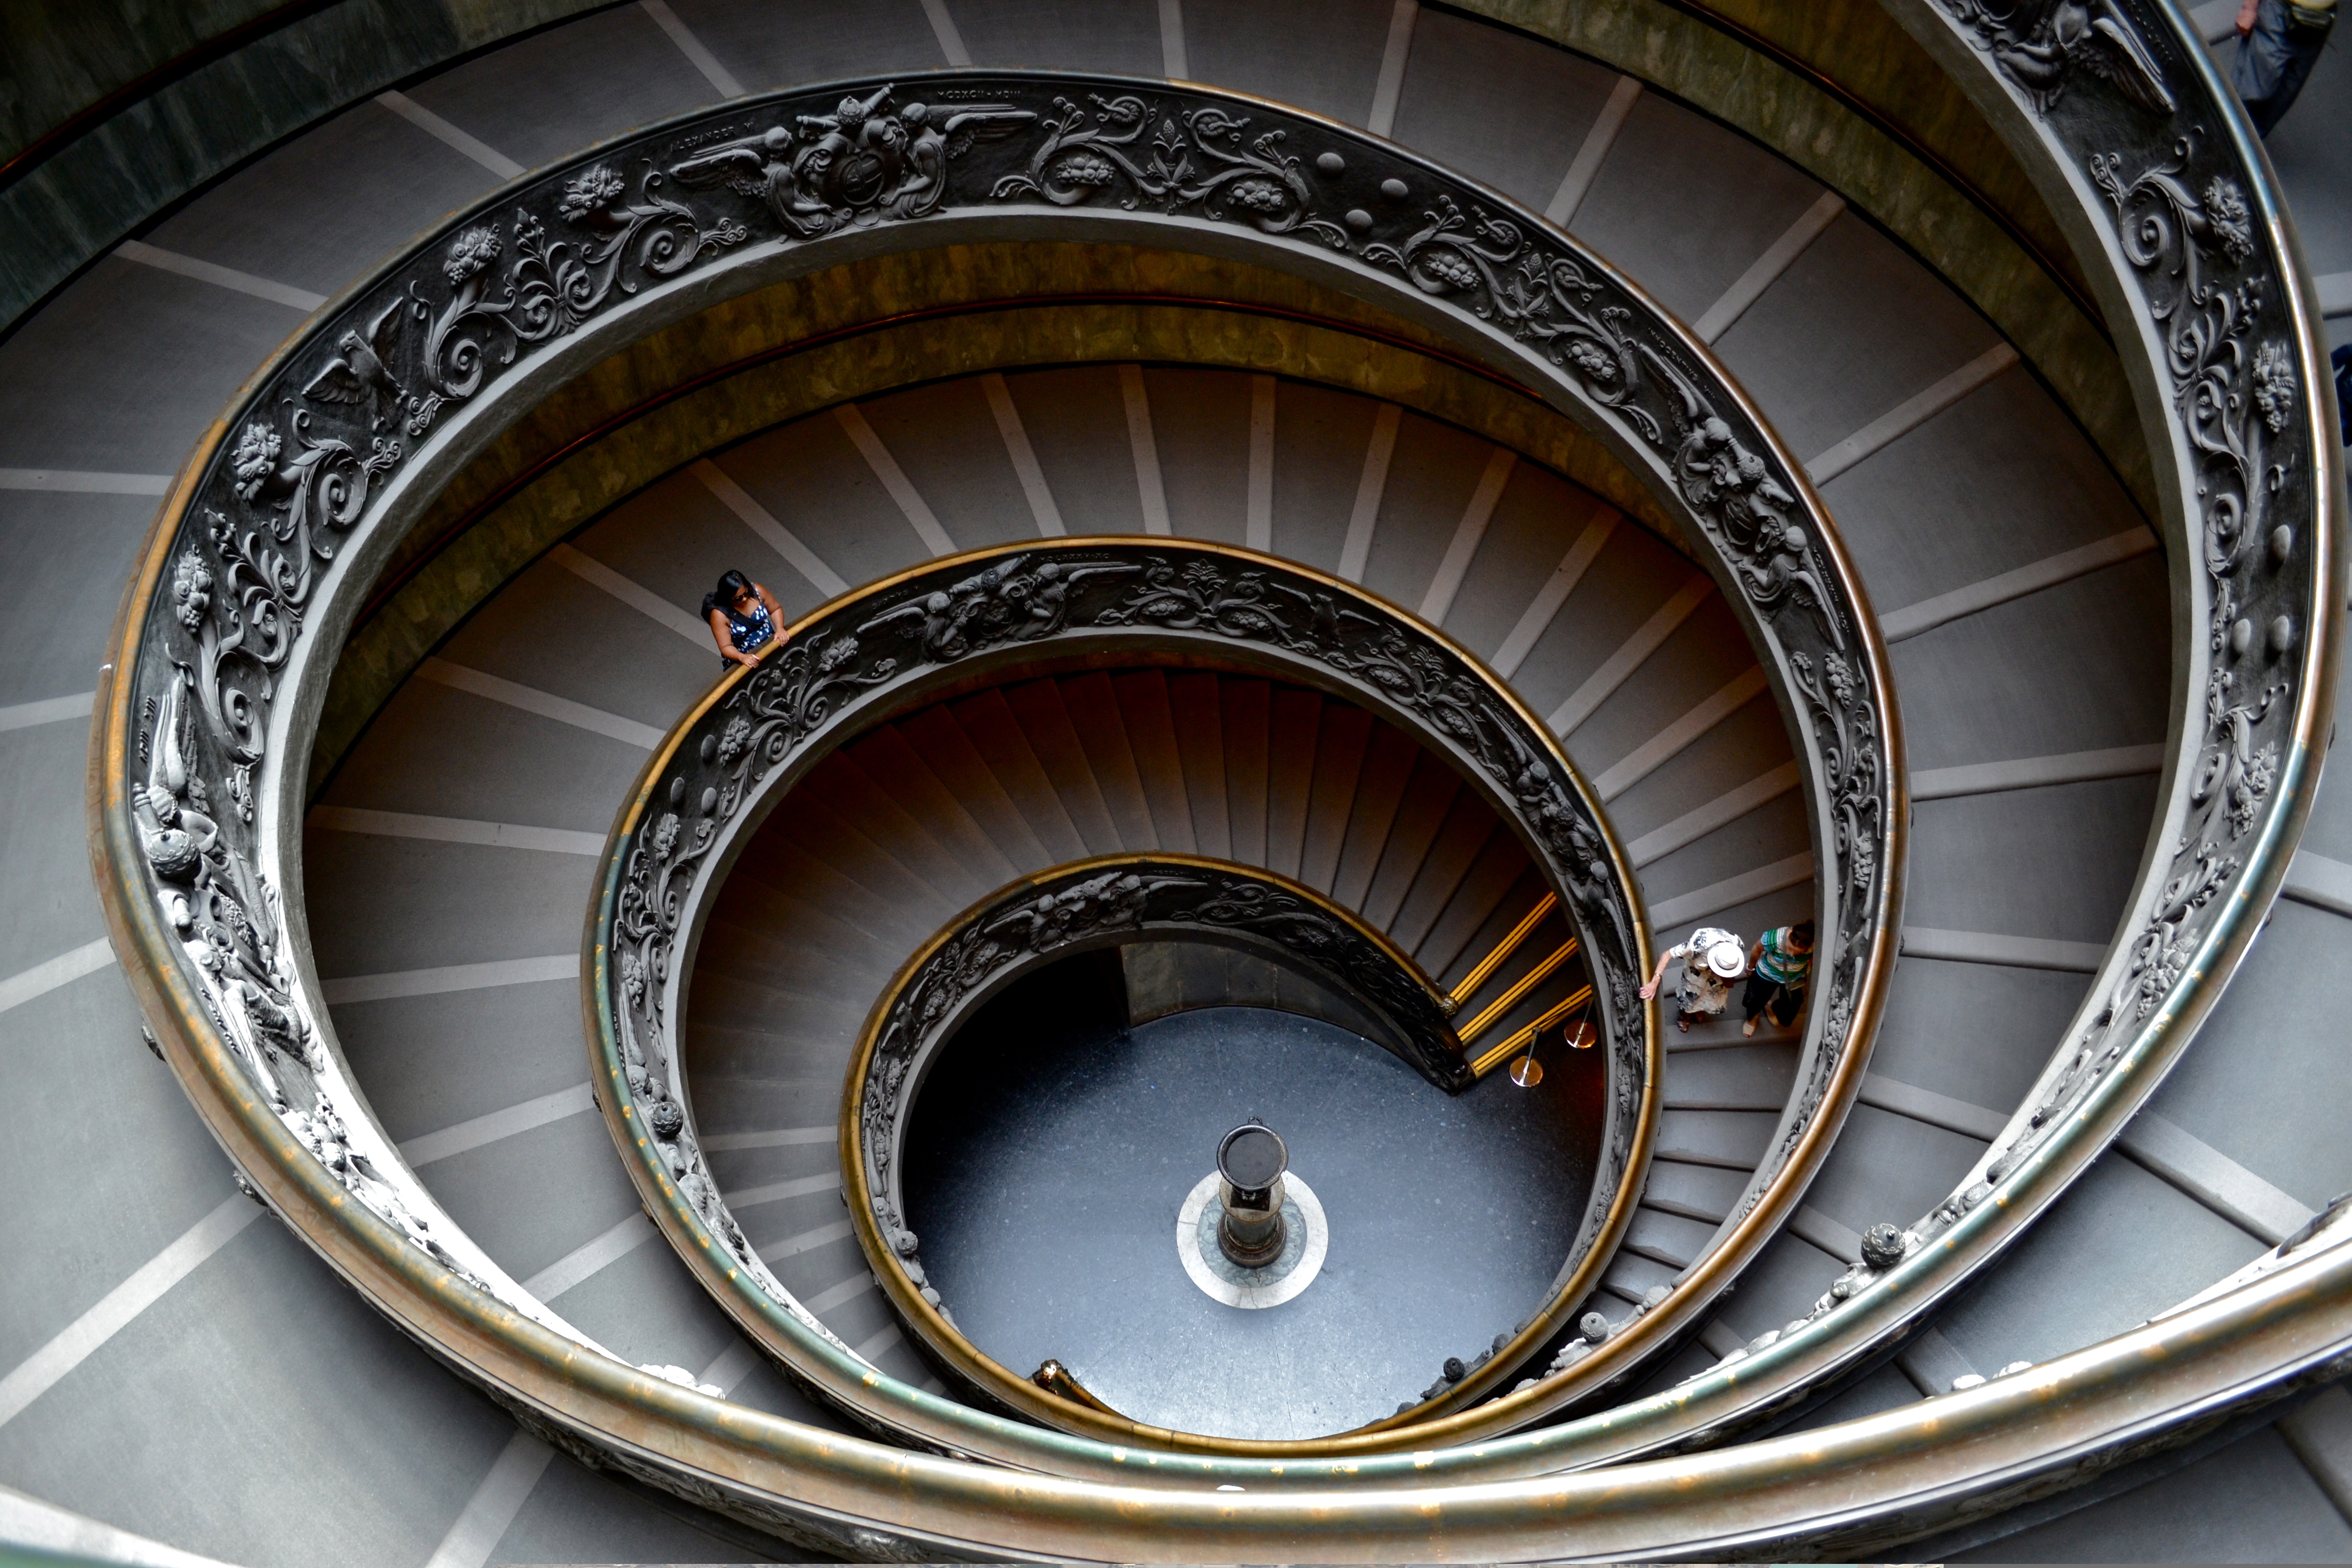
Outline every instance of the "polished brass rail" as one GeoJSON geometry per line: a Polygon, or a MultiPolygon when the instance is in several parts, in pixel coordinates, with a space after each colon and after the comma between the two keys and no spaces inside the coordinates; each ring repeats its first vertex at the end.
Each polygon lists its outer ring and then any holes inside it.
{"type": "Polygon", "coordinates": [[[1458,1006],[1466,1004],[1494,973],[1513,955],[1526,940],[1558,906],[1558,894],[1548,891],[1540,897],[1528,911],[1502,939],[1496,947],[1480,960],[1450,992],[1451,1000],[1458,1006]]]}
{"type": "Polygon", "coordinates": [[[1543,1032],[1563,1022],[1571,1013],[1589,1005],[1593,997],[1592,988],[1588,984],[1580,988],[1549,1008],[1538,1017],[1497,1044],[1474,1058],[1471,1064],[1473,1072],[1482,1078],[1509,1059],[1543,1032]]]}
{"type": "MultiPolygon", "coordinates": [[[[645,1135],[655,1101],[688,1102],[660,987],[632,984],[631,976],[665,975],[683,986],[677,963],[709,900],[702,867],[725,864],[736,838],[833,745],[929,696],[941,680],[965,687],[1054,658],[1208,658],[1323,686],[1389,719],[1444,758],[1501,812],[1537,824],[1528,840],[1547,879],[1609,878],[1571,901],[1582,951],[1632,993],[1623,940],[1648,952],[1629,867],[1590,789],[1538,718],[1459,646],[1360,589],[1307,567],[1205,542],[1113,536],[986,549],[920,565],[856,591],[794,626],[751,668],[732,668],[654,753],[613,831],[583,975],[593,1076],[604,1090],[606,1122],[652,1216],[743,1330],[861,1417],[927,1440],[1020,1461],[1021,1447],[954,1418],[847,1354],[771,1279],[715,1195],[694,1185],[700,1161],[681,1112],[660,1138],[645,1135]],[[929,640],[952,627],[952,656],[929,640]]],[[[877,1276],[916,1335],[960,1367],[970,1362],[995,1401],[1047,1424],[1109,1443],[1284,1458],[1336,1451],[1375,1453],[1408,1447],[1427,1425],[1499,1384],[1520,1359],[1555,1336],[1592,1288],[1632,1217],[1654,1127],[1659,1049],[1655,1009],[1636,1004],[1620,1026],[1600,1009],[1612,1100],[1601,1180],[1568,1269],[1509,1347],[1423,1407],[1341,1436],[1298,1443],[1216,1438],[1135,1426],[1050,1398],[961,1344],[874,1235],[858,1105],[841,1117],[845,1194],[877,1276]]],[[[896,983],[869,1019],[859,1058],[868,1055],[896,983]]],[[[1475,1079],[1457,1056],[1460,1088],[1475,1079]]]]}
{"type": "Polygon", "coordinates": [[[1482,1035],[1531,991],[1552,974],[1578,951],[1578,941],[1572,938],[1530,968],[1528,972],[1510,985],[1459,1031],[1465,1046],[1482,1035]]]}
{"type": "MultiPolygon", "coordinates": [[[[1901,880],[1900,745],[1882,645],[1820,499],[1706,347],[1603,262],[1493,194],[1330,121],[1190,85],[1042,73],[956,75],[942,90],[1016,100],[1036,132],[953,163],[937,212],[850,215],[819,238],[791,231],[753,195],[709,194],[647,209],[679,231],[625,250],[677,265],[546,313],[485,309],[521,260],[485,237],[516,213],[562,234],[565,182],[675,153],[677,138],[835,106],[843,89],[743,100],[643,132],[502,191],[358,284],[266,366],[192,458],[145,546],[94,719],[90,801],[94,862],[118,953],[175,1071],[222,1143],[272,1205],[375,1306],[551,1437],[593,1447],[637,1475],[840,1551],[1245,1557],[1283,1538],[1352,1557],[1556,1550],[1562,1497],[1594,1493],[1570,1477],[1453,1495],[1438,1483],[1554,1470],[1682,1439],[1695,1428],[1677,1401],[1634,1405],[1634,1418],[1504,1436],[1636,1365],[1751,1258],[1793,1205],[1851,1100],[1891,968],[1901,880]],[[300,783],[326,671],[352,610],[456,466],[559,383],[698,306],[879,248],[1061,237],[1236,249],[1385,302],[1570,411],[1610,440],[1690,532],[1785,680],[1822,682],[1790,705],[1818,809],[1824,940],[1817,1060],[1765,1192],[1681,1300],[1646,1315],[1572,1373],[1483,1403],[1492,1381],[1458,1384],[1452,1413],[1307,1460],[1176,1456],[1045,1432],[892,1383],[835,1349],[781,1301],[749,1307],[887,1425],[961,1455],[1001,1459],[1021,1475],[824,1433],[678,1388],[610,1356],[471,1250],[333,1070],[333,1031],[299,932],[300,783]],[[1172,117],[1292,138],[1276,170],[1231,210],[1179,218],[1108,198],[1079,209],[1029,195],[1096,134],[1074,107],[1090,92],[1172,117]],[[436,388],[387,435],[362,406],[284,410],[371,311],[411,298],[439,315],[436,331],[402,340],[402,383],[436,388]],[[189,846],[163,812],[200,774],[223,842],[206,896],[226,900],[234,855],[242,917],[211,925],[257,976],[230,992],[183,939],[189,846]],[[294,521],[329,531],[299,546],[332,569],[250,584],[270,602],[226,630],[240,537],[207,521],[278,521],[247,464],[304,498],[294,521]],[[1321,149],[1354,181],[1408,180],[1452,210],[1510,215],[1481,231],[1427,227],[1411,203],[1352,227],[1293,154],[1321,149]],[[154,722],[182,682],[221,673],[199,630],[276,675],[206,692],[196,773],[150,782],[169,749],[154,722]],[[309,1031],[330,1067],[316,1103],[272,1102],[258,1064],[308,1052],[309,1031]],[[1687,476],[1718,470],[1775,485],[1740,500],[1687,476]],[[1486,257],[1507,242],[1515,282],[1468,289],[1486,257]],[[1292,203],[1295,231],[1267,226],[1265,201],[1292,203]],[[1754,534],[1760,501],[1772,507],[1769,544],[1754,534]],[[1787,571],[1804,572],[1810,596],[1788,597],[1787,571]],[[1227,1481],[1261,1493],[1239,1500],[1205,1491],[1227,1481]],[[1282,1492],[1325,1489],[1297,1507],[1282,1492]]],[[[608,1124],[663,1226],[707,1283],[741,1270],[691,1192],[646,1153],[661,1134],[633,1100],[627,1048],[604,1035],[596,1083],[608,1124]]],[[[647,772],[611,847],[696,815],[662,751],[647,772]]],[[[589,941],[583,986],[591,1013],[633,985],[661,984],[599,936],[589,941]]],[[[1516,709],[1537,735],[1511,788],[1590,798],[1535,716],[1516,709]]],[[[1659,1058],[1654,1009],[1630,1007],[1612,1063],[1654,1086],[1659,1058]]],[[[1629,1212],[1648,1159],[1646,1132],[1626,1152],[1608,1224],[1629,1212]]],[[[1632,875],[1603,821],[1578,882],[1632,875]]],[[[1715,1374],[1696,1419],[1754,1404],[1715,1374]]],[[[1648,936],[1635,907],[1611,941],[1647,957],[1648,936]]]]}

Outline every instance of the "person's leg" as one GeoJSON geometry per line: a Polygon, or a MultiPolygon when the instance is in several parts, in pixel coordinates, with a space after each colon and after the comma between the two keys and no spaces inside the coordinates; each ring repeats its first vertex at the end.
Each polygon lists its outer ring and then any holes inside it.
{"type": "Polygon", "coordinates": [[[2352,448],[2352,342],[2336,347],[2332,351],[2331,359],[2342,426],[2343,445],[2352,448]]]}
{"type": "Polygon", "coordinates": [[[2316,61],[2328,36],[2325,32],[2312,31],[2290,34],[2290,54],[2282,69],[2278,84],[2254,116],[2260,132],[2265,138],[2293,105],[2316,61]]]}
{"type": "Polygon", "coordinates": [[[2278,93],[2294,52],[2287,35],[2287,16],[2283,0],[2263,0],[2254,27],[2240,40],[2231,82],[2260,133],[2265,135],[2285,109],[2285,101],[2278,93]]]}
{"type": "Polygon", "coordinates": [[[2264,140],[2283,117],[2291,100],[2290,95],[2281,92],[2260,100],[2249,101],[2246,106],[2258,135],[2264,140]]]}
{"type": "Polygon", "coordinates": [[[1742,997],[1742,1006],[1745,1016],[1743,1035],[1752,1037],[1757,1030],[1759,1016],[1766,1009],[1779,985],[1760,974],[1751,973],[1748,978],[1742,997]]]}
{"type": "Polygon", "coordinates": [[[1779,1026],[1787,1027],[1793,1024],[1802,1009],[1805,994],[1804,990],[1784,986],[1779,988],[1770,1009],[1770,1016],[1779,1026]]]}

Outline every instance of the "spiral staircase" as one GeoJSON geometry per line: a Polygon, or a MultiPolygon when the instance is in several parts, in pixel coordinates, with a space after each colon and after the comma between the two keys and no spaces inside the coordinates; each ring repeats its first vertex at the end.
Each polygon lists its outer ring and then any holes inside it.
{"type": "Polygon", "coordinates": [[[777,1560],[2269,1559],[2352,1558],[2351,1230],[2328,977],[2352,917],[2352,821],[2328,781],[2347,507],[2327,348],[2352,338],[2341,41],[2265,152],[2227,90],[2226,6],[1487,3],[709,0],[407,12],[344,1],[261,10],[211,37],[10,22],[26,121],[12,133],[0,384],[0,752],[28,818],[1,839],[0,1028],[24,1108],[0,1293],[0,1540],[102,1562],[432,1563],[777,1560]],[[891,1205],[888,1028],[960,922],[1078,864],[1203,867],[1276,888],[1372,947],[1451,1056],[1416,1063],[1441,1094],[1500,1097],[1530,1047],[1591,1122],[1567,1258],[1541,1295],[1431,1328],[1434,1356],[1369,1425],[1278,1444],[1157,1426],[977,1351],[891,1205]],[[1824,933],[1811,1002],[1794,1026],[1675,1025],[1631,987],[1696,925],[1755,931],[1808,918],[1824,933]],[[755,670],[722,666],[697,606],[729,567],[761,581],[793,625],[755,670]]]}

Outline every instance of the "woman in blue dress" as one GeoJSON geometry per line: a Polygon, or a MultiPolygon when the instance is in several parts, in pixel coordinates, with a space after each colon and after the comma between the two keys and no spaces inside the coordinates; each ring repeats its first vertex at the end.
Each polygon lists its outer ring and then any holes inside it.
{"type": "Polygon", "coordinates": [[[723,661],[756,666],[759,652],[779,637],[784,623],[781,609],[766,589],[733,569],[722,574],[715,590],[702,599],[703,615],[710,626],[723,661]]]}

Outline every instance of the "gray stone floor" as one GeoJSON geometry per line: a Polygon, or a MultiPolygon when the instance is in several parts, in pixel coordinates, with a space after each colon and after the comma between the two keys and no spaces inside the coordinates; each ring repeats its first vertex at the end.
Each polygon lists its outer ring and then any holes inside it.
{"type": "Polygon", "coordinates": [[[1530,1092],[1497,1074],[1451,1099],[1377,1046],[1320,1021],[1251,1007],[1219,1007],[1175,1015],[1128,1031],[992,1010],[952,1043],[923,1089],[908,1144],[909,1219],[922,1238],[925,1265],[966,1334],[1003,1363],[1024,1374],[1055,1356],[1107,1402],[1136,1419],[1222,1436],[1300,1437],[1344,1430],[1386,1415],[1433,1382],[1447,1356],[1469,1357],[1538,1309],[1567,1255],[1591,1184],[1601,1064],[1549,1045],[1545,1081],[1530,1092]],[[1319,1277],[1291,1302],[1246,1311],[1213,1300],[1188,1279],[1177,1257],[1173,1223],[1187,1192],[1212,1169],[1218,1137],[1255,1113],[1279,1131],[1330,1219],[1329,1252],[1319,1277]]]}

